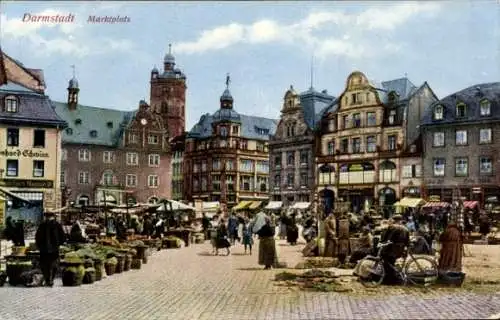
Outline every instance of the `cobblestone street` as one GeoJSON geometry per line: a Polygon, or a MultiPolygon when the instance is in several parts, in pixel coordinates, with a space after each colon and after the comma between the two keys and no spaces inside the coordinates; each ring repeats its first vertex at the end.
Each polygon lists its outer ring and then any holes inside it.
{"type": "MultiPolygon", "coordinates": [[[[64,287],[58,282],[54,288],[12,288],[7,285],[0,289],[0,319],[135,319],[301,319],[343,319],[347,318],[364,319],[397,318],[424,319],[434,318],[449,319],[486,318],[500,311],[500,295],[477,295],[466,293],[448,295],[410,296],[356,297],[340,293],[293,292],[286,288],[275,286],[272,280],[279,270],[263,271],[257,264],[257,249],[252,256],[245,256],[241,245],[233,248],[231,256],[210,256],[211,247],[206,243],[176,250],[165,250],[154,253],[149,262],[140,269],[113,276],[91,285],[84,285],[80,287],[64,287]]],[[[301,259],[300,250],[302,246],[290,247],[279,241],[278,249],[282,260],[292,267],[301,259]]]]}

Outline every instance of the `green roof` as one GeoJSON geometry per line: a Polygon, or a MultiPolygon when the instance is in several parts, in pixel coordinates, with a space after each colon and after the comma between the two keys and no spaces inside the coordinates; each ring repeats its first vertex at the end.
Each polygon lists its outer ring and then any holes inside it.
{"type": "Polygon", "coordinates": [[[57,102],[51,101],[58,116],[67,122],[68,126],[63,133],[62,140],[63,143],[86,144],[109,146],[117,146],[121,140],[124,130],[134,116],[136,111],[125,111],[107,108],[103,108],[88,106],[78,105],[75,110],[68,109],[67,103],[57,102]]]}

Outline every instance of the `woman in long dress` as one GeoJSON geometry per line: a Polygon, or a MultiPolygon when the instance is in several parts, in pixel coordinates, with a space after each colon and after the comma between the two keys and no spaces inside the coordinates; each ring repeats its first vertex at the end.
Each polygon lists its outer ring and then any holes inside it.
{"type": "Polygon", "coordinates": [[[450,271],[459,272],[462,270],[463,242],[462,234],[460,230],[456,224],[449,224],[446,229],[440,237],[441,248],[440,253],[439,264],[438,269],[442,272],[450,271]]]}
{"type": "Polygon", "coordinates": [[[276,265],[277,258],[275,242],[274,236],[275,234],[275,228],[271,225],[271,221],[269,217],[265,217],[265,224],[256,232],[259,236],[259,256],[258,261],[259,265],[263,265],[266,267],[263,269],[271,269],[272,265],[276,265]]]}

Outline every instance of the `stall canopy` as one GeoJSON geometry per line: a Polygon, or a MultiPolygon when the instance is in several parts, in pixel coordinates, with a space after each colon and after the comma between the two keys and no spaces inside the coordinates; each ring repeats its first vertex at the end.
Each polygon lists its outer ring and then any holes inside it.
{"type": "Polygon", "coordinates": [[[242,210],[248,208],[252,203],[252,201],[242,201],[237,204],[237,205],[232,208],[232,210],[236,211],[238,210],[242,210]]]}
{"type": "Polygon", "coordinates": [[[308,209],[310,207],[311,203],[309,202],[297,202],[290,207],[292,209],[308,209]]]}
{"type": "Polygon", "coordinates": [[[161,206],[156,210],[159,211],[165,211],[170,210],[170,206],[167,205],[167,202],[171,204],[171,209],[176,211],[189,210],[194,211],[196,210],[194,207],[190,206],[178,201],[172,200],[165,200],[161,206]]]}
{"type": "Polygon", "coordinates": [[[264,209],[275,210],[279,209],[283,206],[283,202],[281,201],[270,201],[264,209]]]}
{"type": "Polygon", "coordinates": [[[15,193],[13,193],[3,188],[0,188],[0,191],[5,194],[5,195],[19,200],[26,203],[31,203],[31,201],[20,196],[15,193]]]}
{"type": "Polygon", "coordinates": [[[262,205],[262,201],[252,201],[252,202],[249,206],[248,208],[252,210],[254,210],[258,208],[262,205]]]}
{"type": "Polygon", "coordinates": [[[445,202],[429,202],[422,206],[427,208],[430,207],[449,207],[450,205],[449,203],[445,202]]]}
{"type": "Polygon", "coordinates": [[[220,205],[218,201],[213,201],[215,202],[203,202],[203,211],[218,211],[220,207],[220,205]]]}
{"type": "Polygon", "coordinates": [[[463,204],[464,208],[472,209],[476,208],[479,204],[478,201],[464,201],[463,204]]]}
{"type": "Polygon", "coordinates": [[[423,205],[426,203],[425,200],[424,200],[420,198],[412,198],[404,197],[399,201],[395,203],[394,202],[394,206],[406,207],[413,208],[423,205]]]}

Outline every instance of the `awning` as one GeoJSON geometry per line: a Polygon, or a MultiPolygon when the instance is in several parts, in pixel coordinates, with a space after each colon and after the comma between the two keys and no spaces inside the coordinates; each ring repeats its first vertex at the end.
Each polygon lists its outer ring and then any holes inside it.
{"type": "Polygon", "coordinates": [[[473,209],[479,205],[478,201],[463,201],[463,204],[464,208],[473,209]]]}
{"type": "Polygon", "coordinates": [[[217,201],[213,202],[203,202],[203,211],[215,211],[219,210],[220,206],[219,202],[217,201]]]}
{"type": "Polygon", "coordinates": [[[248,208],[252,210],[256,209],[260,207],[262,203],[262,201],[252,201],[252,202],[248,208]]]}
{"type": "Polygon", "coordinates": [[[281,201],[270,201],[264,209],[274,210],[279,209],[283,206],[283,202],[281,201]]]}
{"type": "MultiPolygon", "coordinates": [[[[113,203],[117,202],[116,201],[116,198],[114,196],[110,195],[106,195],[105,198],[106,202],[113,203]]],[[[100,203],[104,203],[104,199],[102,199],[101,198],[100,203]]]]}
{"type": "Polygon", "coordinates": [[[429,202],[422,206],[425,207],[446,207],[450,206],[450,204],[446,202],[429,202]]]}
{"type": "Polygon", "coordinates": [[[394,202],[394,206],[407,207],[414,208],[419,206],[425,204],[425,200],[424,200],[420,198],[414,198],[404,197],[399,201],[395,203],[394,202]]]}
{"type": "Polygon", "coordinates": [[[232,208],[232,210],[236,211],[237,210],[241,210],[245,209],[251,205],[252,203],[252,201],[242,201],[237,204],[237,205],[232,208]]]}
{"type": "Polygon", "coordinates": [[[9,191],[3,188],[0,188],[0,191],[4,193],[6,195],[12,198],[16,198],[17,199],[27,203],[31,203],[31,201],[20,196],[15,193],[9,191]]]}
{"type": "Polygon", "coordinates": [[[189,210],[194,211],[196,210],[194,207],[190,206],[178,201],[172,200],[165,200],[161,206],[156,210],[159,211],[165,211],[170,210],[170,209],[179,211],[180,210],[189,210]],[[171,208],[169,204],[168,206],[166,202],[168,202],[171,204],[171,208]]]}
{"type": "Polygon", "coordinates": [[[310,207],[311,203],[309,202],[297,202],[290,207],[292,209],[308,209],[310,207]]]}

